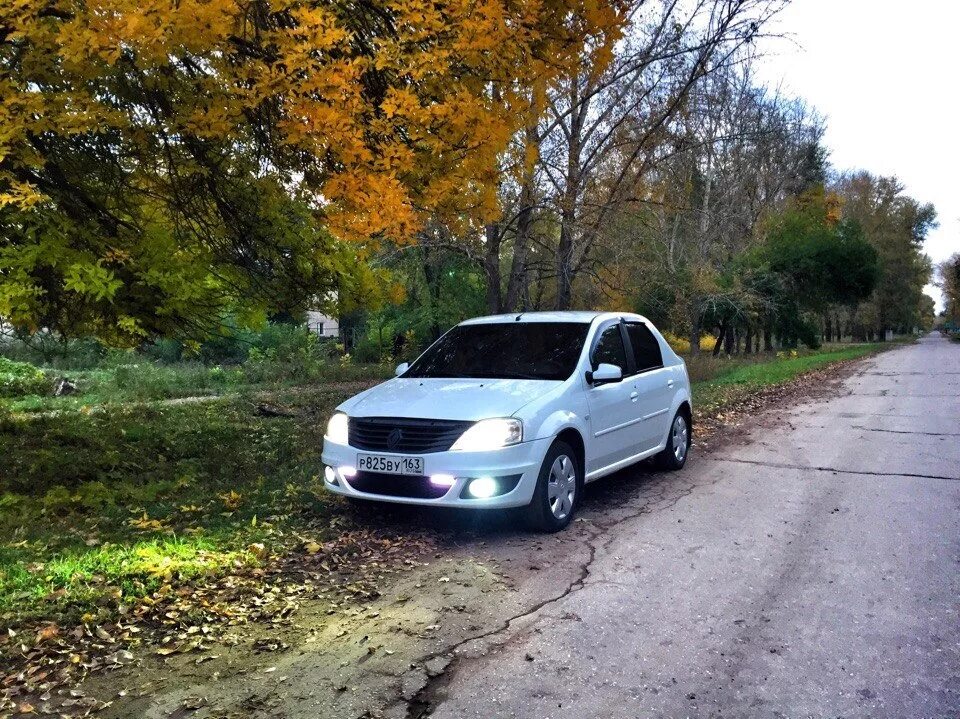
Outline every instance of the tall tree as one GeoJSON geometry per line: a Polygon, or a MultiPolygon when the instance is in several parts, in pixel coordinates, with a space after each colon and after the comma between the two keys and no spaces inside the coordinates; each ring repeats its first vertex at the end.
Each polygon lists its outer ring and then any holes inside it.
{"type": "Polygon", "coordinates": [[[498,158],[522,122],[523,111],[564,66],[578,59],[584,35],[618,36],[618,4],[575,0],[437,0],[394,0],[363,4],[334,0],[19,0],[0,6],[0,313],[19,326],[92,331],[119,341],[206,325],[226,304],[267,305],[343,288],[352,260],[379,241],[411,242],[426,216],[439,215],[469,227],[497,211],[498,158]],[[338,248],[343,239],[357,243],[352,251],[338,248]]]}
{"type": "Polygon", "coordinates": [[[842,216],[857,221],[863,229],[866,238],[876,249],[879,259],[879,278],[875,289],[868,301],[860,305],[850,320],[861,337],[883,337],[886,330],[908,332],[921,325],[921,313],[925,304],[923,288],[930,280],[932,267],[929,259],[923,252],[923,243],[929,230],[936,226],[936,212],[932,204],[923,204],[904,194],[902,184],[895,178],[873,176],[865,172],[858,172],[839,178],[835,190],[843,199],[842,216]]]}

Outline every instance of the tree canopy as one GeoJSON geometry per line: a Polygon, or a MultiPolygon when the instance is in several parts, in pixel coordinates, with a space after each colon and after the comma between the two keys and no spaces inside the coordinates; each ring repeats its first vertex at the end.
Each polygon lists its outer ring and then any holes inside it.
{"type": "Polygon", "coordinates": [[[601,65],[622,32],[624,6],[587,0],[461,0],[315,3],[295,0],[13,0],[0,10],[0,314],[19,326],[94,333],[123,342],[152,334],[204,330],[228,306],[255,313],[364,284],[363,255],[382,241],[410,242],[428,213],[462,224],[496,209],[497,158],[532,107],[542,101],[544,86],[567,62],[582,62],[585,46],[601,65]]]}

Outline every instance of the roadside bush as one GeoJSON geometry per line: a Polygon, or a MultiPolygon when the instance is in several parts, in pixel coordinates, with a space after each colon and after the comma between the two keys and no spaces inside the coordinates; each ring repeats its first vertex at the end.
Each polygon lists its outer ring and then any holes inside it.
{"type": "Polygon", "coordinates": [[[0,338],[0,356],[13,360],[65,370],[90,369],[98,367],[106,353],[105,348],[94,339],[86,338],[65,340],[49,332],[40,332],[26,339],[18,337],[0,338]]]}
{"type": "MultiPolygon", "coordinates": [[[[376,339],[368,336],[363,336],[355,345],[352,352],[353,359],[358,362],[363,363],[377,363],[381,361],[381,348],[376,339]]],[[[384,347],[383,357],[389,356],[389,352],[384,347]]]]}
{"type": "MultiPolygon", "coordinates": [[[[690,353],[691,345],[688,339],[679,337],[669,332],[663,332],[664,338],[676,353],[682,355],[686,355],[690,353]]],[[[711,335],[703,335],[700,340],[700,350],[706,352],[710,352],[714,349],[717,339],[711,335]]]]}
{"type": "Polygon", "coordinates": [[[293,380],[298,381],[318,379],[323,373],[330,360],[330,349],[312,333],[303,327],[277,324],[267,326],[254,340],[243,369],[249,382],[263,382],[293,380]]]}
{"type": "Polygon", "coordinates": [[[0,357],[0,397],[17,397],[35,394],[46,394],[50,389],[50,382],[44,373],[30,363],[13,361],[5,357],[0,357]]]}

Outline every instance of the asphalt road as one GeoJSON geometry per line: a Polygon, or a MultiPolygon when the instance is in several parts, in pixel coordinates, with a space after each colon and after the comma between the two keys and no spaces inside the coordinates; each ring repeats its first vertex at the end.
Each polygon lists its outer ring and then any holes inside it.
{"type": "Polygon", "coordinates": [[[655,498],[635,504],[638,509],[604,526],[605,500],[586,507],[586,521],[597,526],[585,558],[564,539],[552,546],[561,565],[568,547],[580,570],[565,590],[527,609],[486,640],[459,645],[446,672],[425,686],[410,712],[445,719],[507,717],[584,719],[590,717],[959,717],[960,708],[960,348],[936,336],[863,362],[832,396],[791,407],[780,422],[758,424],[742,441],[710,453],[695,454],[684,471],[649,483],[672,488],[658,505],[655,498]]]}

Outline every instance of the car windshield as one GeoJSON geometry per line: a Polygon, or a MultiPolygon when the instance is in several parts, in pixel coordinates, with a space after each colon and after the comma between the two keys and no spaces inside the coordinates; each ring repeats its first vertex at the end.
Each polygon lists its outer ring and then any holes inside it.
{"type": "Polygon", "coordinates": [[[566,380],[574,370],[589,328],[589,323],[557,322],[512,322],[459,325],[453,328],[429,348],[402,376],[416,378],[468,378],[566,380]]]}

